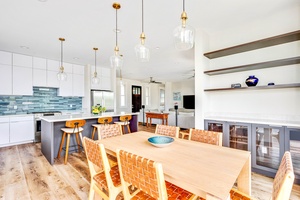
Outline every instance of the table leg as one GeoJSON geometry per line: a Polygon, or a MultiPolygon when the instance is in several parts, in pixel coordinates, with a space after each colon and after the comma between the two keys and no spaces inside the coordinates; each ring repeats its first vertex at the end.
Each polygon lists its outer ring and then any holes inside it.
{"type": "Polygon", "coordinates": [[[146,117],[146,127],[148,127],[148,117],[146,117]]]}
{"type": "Polygon", "coordinates": [[[168,125],[168,118],[164,119],[166,120],[166,125],[168,125]]]}
{"type": "Polygon", "coordinates": [[[247,161],[244,166],[237,180],[237,182],[238,190],[250,196],[251,196],[251,156],[249,156],[247,161]]]}

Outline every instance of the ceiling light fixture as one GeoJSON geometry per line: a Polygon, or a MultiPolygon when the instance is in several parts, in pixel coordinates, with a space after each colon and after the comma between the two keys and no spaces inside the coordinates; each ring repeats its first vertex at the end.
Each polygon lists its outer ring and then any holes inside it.
{"type": "Polygon", "coordinates": [[[138,60],[138,61],[143,62],[148,62],[150,58],[150,52],[148,48],[144,45],[146,37],[145,38],[144,27],[144,1],[142,0],[142,32],[140,36],[141,42],[141,44],[136,45],[135,48],[136,56],[138,60]]]}
{"type": "Polygon", "coordinates": [[[175,48],[179,50],[187,50],[193,48],[194,44],[194,36],[195,32],[193,27],[189,26],[186,23],[187,18],[188,20],[187,14],[185,11],[185,0],[183,0],[183,11],[181,15],[182,23],[180,26],[176,27],[173,33],[174,35],[175,44],[175,48]]]}
{"type": "Polygon", "coordinates": [[[63,38],[59,38],[59,39],[61,42],[61,60],[59,72],[57,74],[57,79],[60,81],[66,81],[67,79],[67,75],[64,71],[63,62],[63,42],[66,40],[63,38]]]}
{"type": "Polygon", "coordinates": [[[116,45],[114,51],[115,53],[116,54],[110,57],[111,67],[121,68],[123,65],[123,58],[119,55],[118,38],[118,32],[119,32],[117,21],[118,23],[117,12],[119,8],[120,10],[121,6],[119,3],[113,3],[113,7],[116,11],[116,26],[115,30],[116,36],[116,45]]]}
{"type": "Polygon", "coordinates": [[[95,52],[95,67],[94,74],[92,79],[92,83],[95,84],[99,84],[100,81],[98,77],[97,76],[96,65],[97,67],[96,62],[96,53],[98,49],[99,48],[93,48],[93,49],[95,52]]]}

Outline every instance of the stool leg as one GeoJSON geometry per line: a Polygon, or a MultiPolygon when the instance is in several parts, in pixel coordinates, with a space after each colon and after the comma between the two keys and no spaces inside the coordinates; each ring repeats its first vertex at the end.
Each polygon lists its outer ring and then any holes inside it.
{"type": "Polygon", "coordinates": [[[94,137],[97,127],[94,127],[93,130],[91,139],[94,140],[94,137]]]}
{"type": "Polygon", "coordinates": [[[66,133],[64,132],[62,137],[60,145],[59,150],[57,157],[58,158],[60,158],[61,153],[64,142],[66,133]]]}
{"type": "Polygon", "coordinates": [[[78,152],[81,153],[81,148],[79,139],[78,134],[79,133],[75,133],[77,145],[78,147],[78,152]]]}
{"type": "Polygon", "coordinates": [[[66,148],[65,157],[64,164],[68,163],[67,162],[69,149],[70,138],[70,134],[67,134],[67,141],[66,148]]]}
{"type": "Polygon", "coordinates": [[[131,133],[130,126],[127,124],[128,133],[131,133]]]}

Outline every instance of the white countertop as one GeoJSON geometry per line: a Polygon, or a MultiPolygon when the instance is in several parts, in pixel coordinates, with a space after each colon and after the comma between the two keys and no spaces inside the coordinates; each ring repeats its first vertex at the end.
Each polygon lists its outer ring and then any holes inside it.
{"type": "Polygon", "coordinates": [[[73,114],[69,115],[51,116],[45,116],[41,117],[41,121],[42,120],[49,122],[58,122],[71,120],[86,119],[94,119],[103,117],[107,116],[116,117],[124,115],[137,115],[140,113],[103,113],[99,115],[89,114],[73,114]]]}
{"type": "Polygon", "coordinates": [[[271,119],[262,119],[256,118],[258,119],[248,118],[241,118],[233,117],[215,116],[207,116],[209,117],[204,117],[206,121],[207,120],[214,120],[219,121],[236,122],[245,123],[260,124],[264,124],[274,126],[286,126],[290,128],[300,128],[300,121],[294,120],[289,120],[271,119]]]}

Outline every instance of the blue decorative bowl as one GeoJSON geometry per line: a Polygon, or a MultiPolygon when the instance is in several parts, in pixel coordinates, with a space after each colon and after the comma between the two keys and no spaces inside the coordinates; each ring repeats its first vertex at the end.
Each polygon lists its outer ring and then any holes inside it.
{"type": "Polygon", "coordinates": [[[148,138],[148,142],[154,146],[157,147],[165,147],[171,144],[174,140],[175,139],[170,137],[164,136],[156,136],[148,138]]]}

